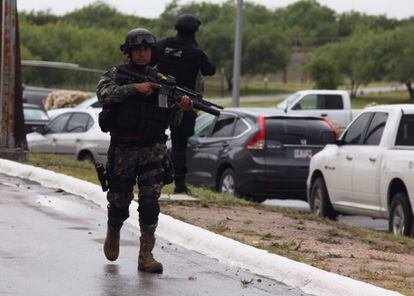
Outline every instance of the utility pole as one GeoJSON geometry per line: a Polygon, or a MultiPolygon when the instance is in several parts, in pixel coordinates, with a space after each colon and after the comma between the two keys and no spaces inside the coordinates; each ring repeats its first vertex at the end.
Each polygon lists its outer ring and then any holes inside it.
{"type": "Polygon", "coordinates": [[[0,158],[20,159],[24,158],[27,147],[26,139],[24,129],[24,122],[22,100],[21,69],[20,58],[20,51],[18,21],[17,7],[16,0],[1,0],[0,15],[0,22],[1,26],[0,39],[0,158]]]}
{"type": "Polygon", "coordinates": [[[237,15],[235,35],[234,59],[233,72],[233,87],[232,91],[233,95],[232,100],[232,107],[239,107],[240,103],[240,82],[241,66],[242,44],[242,20],[243,0],[237,0],[237,15]]]}

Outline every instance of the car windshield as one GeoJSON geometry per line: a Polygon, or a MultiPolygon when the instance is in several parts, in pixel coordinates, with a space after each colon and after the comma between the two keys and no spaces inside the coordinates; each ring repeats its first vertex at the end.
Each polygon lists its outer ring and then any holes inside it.
{"type": "Polygon", "coordinates": [[[296,93],[294,94],[293,94],[288,97],[277,105],[276,108],[281,109],[285,109],[289,107],[289,106],[301,95],[296,93]]]}
{"type": "Polygon", "coordinates": [[[45,111],[41,110],[42,109],[24,108],[24,116],[25,120],[47,120],[49,119],[45,111]]]}

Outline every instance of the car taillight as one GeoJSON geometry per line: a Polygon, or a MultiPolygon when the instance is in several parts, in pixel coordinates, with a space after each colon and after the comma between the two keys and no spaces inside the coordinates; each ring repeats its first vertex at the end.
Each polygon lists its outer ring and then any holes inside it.
{"type": "Polygon", "coordinates": [[[259,119],[259,130],[253,138],[247,143],[247,147],[248,149],[252,149],[263,150],[265,147],[265,118],[264,116],[260,116],[259,119]]]}
{"type": "Polygon", "coordinates": [[[335,127],[328,119],[324,117],[323,119],[327,124],[330,127],[331,131],[335,133],[335,140],[338,139],[339,136],[337,131],[335,127]]]}

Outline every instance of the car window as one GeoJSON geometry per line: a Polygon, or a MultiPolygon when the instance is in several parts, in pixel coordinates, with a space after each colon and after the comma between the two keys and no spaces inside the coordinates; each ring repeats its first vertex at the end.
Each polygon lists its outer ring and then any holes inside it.
{"type": "Polygon", "coordinates": [[[210,114],[205,114],[201,116],[196,120],[194,137],[205,137],[209,131],[215,119],[215,116],[210,114]]]}
{"type": "Polygon", "coordinates": [[[89,119],[87,123],[86,130],[87,131],[93,126],[94,122],[95,121],[91,118],[93,117],[89,117],[89,119]]]}
{"type": "Polygon", "coordinates": [[[66,129],[66,131],[70,133],[77,132],[84,132],[86,131],[86,127],[90,117],[89,114],[83,113],[73,113],[73,114],[68,123],[66,129]]]}
{"type": "Polygon", "coordinates": [[[307,95],[302,98],[292,109],[295,110],[308,110],[317,109],[317,102],[318,96],[315,94],[310,94],[312,95],[307,95]]]}
{"type": "Polygon", "coordinates": [[[238,118],[236,122],[235,130],[234,131],[234,135],[235,137],[241,135],[243,133],[248,129],[248,125],[240,118],[238,118]]]}
{"type": "Polygon", "coordinates": [[[51,122],[48,126],[48,133],[62,133],[67,121],[71,115],[71,113],[67,113],[60,115],[53,120],[51,122]]]}
{"type": "Polygon", "coordinates": [[[318,95],[318,109],[333,110],[342,110],[343,108],[343,99],[341,95],[318,95]]]}
{"type": "Polygon", "coordinates": [[[322,119],[314,118],[296,118],[292,117],[280,118],[274,118],[270,117],[265,120],[265,138],[272,146],[277,145],[324,145],[328,143],[332,143],[335,139],[336,134],[332,132],[329,126],[322,119]]]}
{"type": "Polygon", "coordinates": [[[361,138],[372,115],[372,113],[364,113],[356,119],[348,129],[345,134],[343,138],[344,142],[347,144],[353,144],[355,145],[360,144],[361,138]]]}
{"type": "Polygon", "coordinates": [[[387,113],[383,112],[377,112],[373,117],[373,118],[367,131],[367,133],[363,142],[363,144],[368,145],[379,145],[381,140],[384,129],[387,121],[388,115],[387,113]]]}
{"type": "Polygon", "coordinates": [[[408,146],[414,146],[414,115],[410,114],[412,115],[403,115],[400,124],[395,145],[408,146]]]}
{"type": "Polygon", "coordinates": [[[288,108],[300,95],[299,93],[295,93],[291,95],[277,105],[276,108],[283,109],[288,108]]]}
{"type": "Polygon", "coordinates": [[[225,114],[221,114],[219,118],[214,127],[211,137],[232,137],[233,135],[234,125],[236,117],[231,115],[225,114]]]}
{"type": "Polygon", "coordinates": [[[43,120],[41,121],[47,120],[49,119],[45,111],[40,109],[28,108],[23,108],[24,115],[24,119],[27,120],[43,120]]]}

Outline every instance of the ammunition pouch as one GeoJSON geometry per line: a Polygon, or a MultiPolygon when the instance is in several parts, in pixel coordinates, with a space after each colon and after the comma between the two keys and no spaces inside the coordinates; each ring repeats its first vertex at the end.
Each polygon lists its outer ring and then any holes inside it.
{"type": "Polygon", "coordinates": [[[98,122],[102,132],[108,132],[114,129],[114,125],[116,114],[116,107],[114,106],[109,107],[104,105],[102,110],[99,114],[98,117],[98,122]]]}

